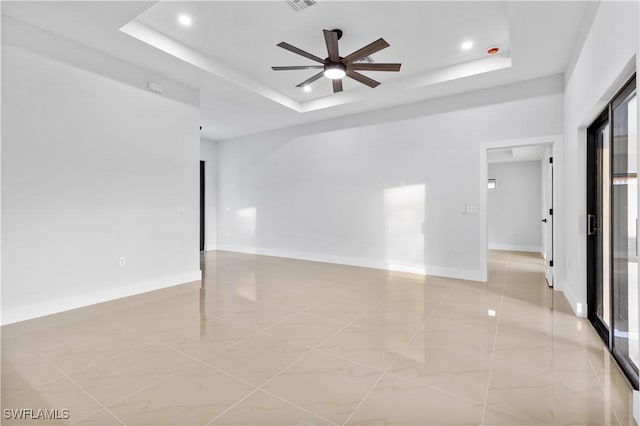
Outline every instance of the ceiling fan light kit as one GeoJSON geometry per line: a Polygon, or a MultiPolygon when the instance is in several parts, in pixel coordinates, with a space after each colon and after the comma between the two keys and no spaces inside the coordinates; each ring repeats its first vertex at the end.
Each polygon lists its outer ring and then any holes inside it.
{"type": "Polygon", "coordinates": [[[338,40],[342,37],[343,31],[335,28],[334,30],[323,30],[328,57],[324,59],[284,42],[280,42],[277,46],[316,62],[322,65],[292,66],[275,66],[271,68],[275,71],[313,69],[323,70],[299,84],[295,87],[305,87],[324,76],[332,80],[334,94],[343,90],[342,78],[349,77],[372,88],[376,87],[381,83],[356,71],[375,71],[400,72],[401,63],[380,63],[360,62],[365,58],[389,46],[387,42],[381,38],[344,57],[339,56],[338,40]]]}
{"type": "Polygon", "coordinates": [[[346,67],[341,63],[330,63],[325,65],[324,76],[332,80],[345,78],[346,74],[346,67]]]}

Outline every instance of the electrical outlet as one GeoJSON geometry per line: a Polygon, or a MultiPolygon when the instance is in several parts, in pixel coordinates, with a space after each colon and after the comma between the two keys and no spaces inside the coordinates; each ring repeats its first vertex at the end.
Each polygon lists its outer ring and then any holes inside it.
{"type": "Polygon", "coordinates": [[[461,251],[461,246],[459,244],[455,244],[453,247],[453,251],[456,253],[460,253],[461,251]]]}
{"type": "Polygon", "coordinates": [[[120,257],[119,260],[119,266],[122,267],[126,266],[126,257],[120,257]]]}

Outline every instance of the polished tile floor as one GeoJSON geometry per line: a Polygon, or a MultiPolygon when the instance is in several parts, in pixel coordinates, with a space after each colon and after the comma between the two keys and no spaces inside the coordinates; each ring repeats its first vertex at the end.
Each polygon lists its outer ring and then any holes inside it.
{"type": "Polygon", "coordinates": [[[309,425],[633,425],[631,390],[587,321],[574,317],[563,295],[548,288],[544,282],[541,257],[532,254],[495,251],[490,255],[490,282],[480,283],[286,259],[212,251],[202,258],[204,281],[188,284],[8,326],[2,327],[2,424],[155,425],[309,425]],[[57,409],[62,420],[7,420],[8,409],[57,409]]]}

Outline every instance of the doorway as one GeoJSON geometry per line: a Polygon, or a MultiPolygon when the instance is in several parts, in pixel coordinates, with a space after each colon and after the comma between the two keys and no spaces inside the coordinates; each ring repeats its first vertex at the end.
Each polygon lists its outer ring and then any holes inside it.
{"type": "Polygon", "coordinates": [[[638,211],[638,157],[636,81],[634,76],[624,86],[587,130],[587,269],[588,317],[633,386],[638,390],[638,367],[640,363],[640,350],[638,320],[638,243],[637,239],[638,211]]]}
{"type": "Polygon", "coordinates": [[[553,153],[553,144],[548,142],[528,145],[520,145],[487,149],[487,185],[488,243],[489,249],[532,253],[544,263],[545,278],[549,287],[553,287],[553,153]]]}
{"type": "Polygon", "coordinates": [[[205,161],[200,161],[200,168],[199,172],[200,180],[199,188],[200,194],[200,206],[199,210],[200,236],[199,250],[204,252],[205,248],[205,161]]]}
{"type": "Polygon", "coordinates": [[[541,179],[540,183],[542,190],[541,208],[537,213],[537,220],[529,228],[535,228],[537,233],[541,236],[541,242],[535,251],[542,253],[545,265],[545,274],[548,286],[553,287],[554,253],[556,231],[553,224],[553,213],[558,213],[553,210],[555,195],[553,189],[555,181],[553,157],[555,148],[562,140],[562,135],[548,135],[550,136],[499,141],[484,143],[480,145],[480,218],[481,226],[480,245],[481,267],[480,273],[484,281],[488,280],[489,231],[489,208],[488,201],[491,184],[499,185],[498,181],[494,183],[489,182],[489,163],[497,160],[491,156],[510,157],[509,161],[520,160],[537,160],[541,168],[541,179]]]}

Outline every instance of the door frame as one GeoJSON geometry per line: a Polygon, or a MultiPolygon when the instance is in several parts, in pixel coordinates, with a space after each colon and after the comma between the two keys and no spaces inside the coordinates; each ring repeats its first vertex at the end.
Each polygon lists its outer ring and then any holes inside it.
{"type": "MultiPolygon", "coordinates": [[[[586,265],[587,269],[586,273],[587,307],[587,318],[595,330],[606,343],[607,347],[611,346],[612,335],[604,323],[599,319],[595,310],[596,306],[595,300],[597,296],[594,283],[596,272],[595,266],[596,262],[596,243],[592,237],[591,239],[587,228],[585,232],[586,236],[586,246],[587,250],[586,265]]],[[[591,174],[590,169],[590,161],[595,161],[593,155],[597,153],[592,152],[593,136],[591,129],[600,127],[603,123],[607,122],[610,128],[610,120],[611,106],[609,102],[606,107],[591,124],[587,127],[586,166],[586,212],[587,218],[586,225],[589,226],[589,214],[595,209],[596,197],[595,193],[592,191],[598,183],[596,177],[591,174]]],[[[611,295],[612,282],[611,269],[609,272],[609,294],[611,295]]],[[[609,305],[610,317],[613,315],[609,305]]],[[[609,149],[609,156],[611,156],[611,146],[609,149]]],[[[605,189],[610,191],[609,186],[605,189]]],[[[611,195],[609,198],[611,204],[611,195]]],[[[611,323],[611,317],[608,322],[611,323]]],[[[609,207],[611,211],[611,205],[609,207]]]]}
{"type": "Polygon", "coordinates": [[[200,245],[200,251],[206,250],[206,225],[205,221],[206,213],[206,196],[205,192],[206,170],[206,165],[205,161],[200,160],[199,173],[199,196],[200,204],[199,209],[200,215],[199,219],[200,233],[199,241],[200,245]]]}
{"type": "MultiPolygon", "coordinates": [[[[562,171],[560,168],[561,162],[556,160],[562,141],[562,135],[558,134],[540,137],[516,139],[488,142],[480,144],[479,167],[479,189],[480,197],[479,202],[480,238],[480,275],[486,283],[488,279],[488,190],[487,185],[488,173],[487,152],[492,149],[519,147],[537,145],[550,145],[554,159],[554,166],[553,187],[556,187],[557,176],[561,176],[562,171]]],[[[558,226],[554,225],[552,233],[553,246],[552,251],[555,257],[558,253],[556,249],[558,226]]],[[[553,197],[553,205],[558,207],[557,198],[558,191],[554,190],[553,197]]],[[[554,259],[554,264],[558,263],[557,259],[554,259]]]]}
{"type": "MultiPolygon", "coordinates": [[[[624,357],[614,350],[615,316],[615,305],[614,301],[615,293],[614,272],[612,266],[609,272],[609,289],[610,299],[609,314],[610,330],[606,329],[597,316],[591,302],[596,298],[596,289],[593,284],[596,272],[594,266],[596,259],[592,259],[594,251],[595,241],[587,236],[589,232],[585,231],[587,242],[587,318],[604,342],[608,350],[633,388],[637,391],[640,384],[638,374],[633,374],[637,367],[629,363],[624,357]]],[[[598,182],[588,173],[589,167],[588,161],[591,157],[590,149],[592,141],[592,135],[589,129],[606,121],[609,125],[610,161],[611,166],[610,173],[612,173],[614,151],[613,146],[613,131],[612,120],[614,107],[622,102],[635,91],[637,97],[640,92],[638,86],[637,74],[634,72],[609,99],[599,114],[587,128],[587,155],[585,160],[587,164],[586,185],[587,198],[586,211],[587,215],[593,206],[594,196],[590,191],[590,183],[598,182]]],[[[613,196],[609,196],[609,209],[611,215],[614,210],[614,203],[613,196]]],[[[610,246],[613,251],[613,232],[609,232],[610,246]]],[[[639,242],[636,238],[636,251],[638,247],[639,242]]],[[[640,196],[637,201],[640,205],[640,196]]],[[[640,156],[640,151],[636,154],[640,156]]],[[[607,190],[611,190],[610,186],[607,190]]]]}

